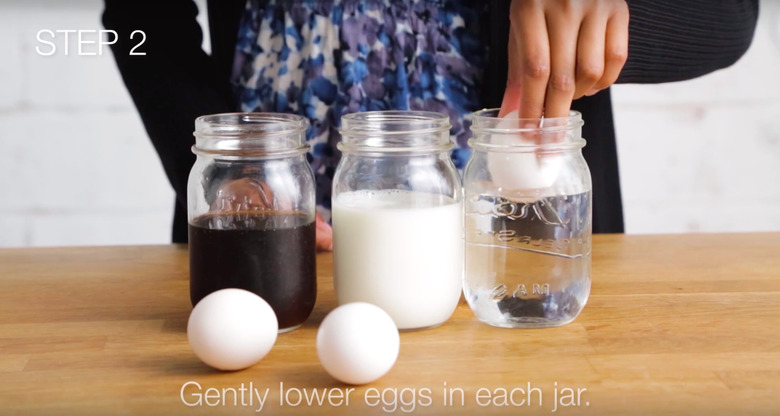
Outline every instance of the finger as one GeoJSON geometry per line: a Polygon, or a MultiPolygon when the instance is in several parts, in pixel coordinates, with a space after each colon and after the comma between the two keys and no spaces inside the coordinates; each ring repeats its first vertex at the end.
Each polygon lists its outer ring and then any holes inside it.
{"type": "Polygon", "coordinates": [[[607,23],[606,31],[605,50],[605,68],[601,80],[596,84],[591,92],[595,93],[599,90],[607,88],[615,83],[627,59],[628,53],[628,42],[629,40],[628,27],[629,18],[627,6],[623,5],[620,10],[611,16],[607,23]]]}
{"type": "Polygon", "coordinates": [[[542,117],[546,92],[550,73],[550,47],[544,13],[542,9],[531,2],[525,2],[522,7],[513,8],[513,19],[512,32],[516,39],[521,56],[519,62],[522,73],[522,93],[520,103],[520,118],[531,119],[538,119],[542,117]]]}
{"type": "Polygon", "coordinates": [[[519,63],[521,56],[518,47],[516,38],[510,34],[508,50],[508,68],[507,85],[499,113],[499,117],[503,117],[508,114],[519,110],[520,103],[520,99],[522,95],[522,85],[521,80],[522,74],[519,63]]]}
{"type": "Polygon", "coordinates": [[[575,71],[577,56],[577,40],[580,27],[579,21],[560,14],[552,14],[547,16],[547,28],[550,47],[550,78],[548,82],[544,107],[544,118],[566,117],[569,113],[576,88],[575,71]]]}
{"type": "Polygon", "coordinates": [[[521,57],[516,38],[510,34],[508,44],[508,63],[507,86],[504,95],[500,111],[498,116],[503,117],[508,114],[519,110],[522,93],[522,84],[521,82],[522,74],[520,61],[521,57]]]}
{"type": "Polygon", "coordinates": [[[577,49],[576,80],[576,88],[573,99],[576,99],[581,97],[592,90],[601,79],[604,73],[605,61],[605,45],[607,18],[596,14],[585,18],[580,28],[577,49]]]}

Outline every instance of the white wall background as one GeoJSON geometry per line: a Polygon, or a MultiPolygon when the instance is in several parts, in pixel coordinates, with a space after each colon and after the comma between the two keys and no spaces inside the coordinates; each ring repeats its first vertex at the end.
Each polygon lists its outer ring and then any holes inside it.
{"type": "Polygon", "coordinates": [[[780,230],[780,0],[761,0],[760,5],[760,19],[753,43],[747,54],[733,66],[698,79],[677,83],[647,86],[620,85],[613,92],[623,196],[626,212],[626,226],[629,233],[715,232],[780,230]]]}
{"type": "MultiPolygon", "coordinates": [[[[101,0],[4,0],[0,5],[0,246],[28,246],[168,243],[174,196],[110,56],[38,56],[35,50],[38,29],[100,29],[101,0]]],[[[752,48],[736,66],[693,81],[655,86],[617,86],[614,96],[627,229],[628,233],[660,233],[780,230],[780,1],[763,0],[760,23],[752,48]]]]}

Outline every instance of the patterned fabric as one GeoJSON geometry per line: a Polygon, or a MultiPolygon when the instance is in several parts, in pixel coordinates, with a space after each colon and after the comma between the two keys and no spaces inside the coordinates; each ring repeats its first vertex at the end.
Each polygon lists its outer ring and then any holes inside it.
{"type": "Polygon", "coordinates": [[[315,172],[318,204],[329,209],[333,175],[340,156],[336,146],[340,138],[338,131],[341,116],[350,112],[385,110],[422,110],[443,112],[450,115],[453,125],[451,133],[458,145],[451,156],[459,169],[465,165],[470,152],[465,148],[468,135],[463,116],[480,108],[480,88],[488,50],[479,33],[486,2],[465,0],[249,0],[239,29],[233,76],[242,111],[264,111],[300,114],[309,118],[312,124],[307,136],[313,148],[309,159],[315,172]]]}

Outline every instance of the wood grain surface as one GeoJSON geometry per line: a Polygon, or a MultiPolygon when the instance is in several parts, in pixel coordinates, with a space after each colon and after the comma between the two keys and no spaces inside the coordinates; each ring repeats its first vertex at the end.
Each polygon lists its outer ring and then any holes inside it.
{"type": "Polygon", "coordinates": [[[574,323],[558,328],[525,330],[497,329],[478,322],[464,302],[449,321],[436,329],[401,333],[401,352],[395,367],[378,382],[355,388],[334,382],[318,363],[315,347],[316,326],[335,305],[332,283],[332,257],[328,254],[318,256],[319,297],[313,314],[301,329],[280,335],[271,353],[258,364],[244,371],[223,373],[206,367],[192,354],[185,333],[189,311],[187,247],[181,246],[15,249],[0,250],[0,414],[8,415],[349,414],[417,414],[770,415],[780,414],[780,233],[650,236],[594,236],[593,292],[583,313],[574,323]],[[330,392],[322,404],[305,400],[330,392]],[[262,410],[254,391],[267,394],[262,410]]]}

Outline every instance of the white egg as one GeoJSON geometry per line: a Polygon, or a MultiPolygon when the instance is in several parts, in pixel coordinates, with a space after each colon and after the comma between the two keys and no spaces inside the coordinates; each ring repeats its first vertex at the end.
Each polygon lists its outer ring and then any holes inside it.
{"type": "Polygon", "coordinates": [[[379,307],[369,303],[355,302],[339,306],[327,315],[320,326],[317,335],[317,352],[321,363],[327,372],[336,379],[347,384],[359,385],[369,383],[378,379],[387,373],[395,363],[400,350],[400,338],[398,330],[391,317],[379,307]]]}
{"type": "Polygon", "coordinates": [[[190,315],[187,328],[188,340],[195,354],[205,363],[220,370],[239,370],[252,366],[268,354],[275,342],[278,330],[278,322],[274,312],[265,300],[253,293],[245,290],[230,288],[211,293],[198,302],[190,315]]]}
{"type": "MultiPolygon", "coordinates": [[[[495,185],[506,190],[525,190],[540,189],[550,187],[557,178],[561,167],[562,159],[559,155],[539,155],[530,148],[528,152],[511,152],[493,151],[488,153],[488,169],[495,185]]],[[[525,137],[520,134],[494,134],[491,138],[491,143],[498,145],[535,145],[534,140],[525,137]]],[[[517,122],[519,112],[513,112],[506,115],[502,121],[498,124],[497,128],[512,128],[517,122]]]]}

